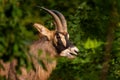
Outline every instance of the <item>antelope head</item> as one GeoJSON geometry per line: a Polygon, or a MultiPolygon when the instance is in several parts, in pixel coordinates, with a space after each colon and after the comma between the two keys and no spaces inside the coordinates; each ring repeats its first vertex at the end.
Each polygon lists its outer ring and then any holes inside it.
{"type": "Polygon", "coordinates": [[[47,38],[47,40],[49,40],[54,47],[56,51],[57,55],[62,56],[64,56],[70,58],[75,58],[76,54],[77,56],[78,51],[79,51],[77,47],[73,45],[71,41],[69,39],[69,35],[67,31],[67,22],[65,18],[62,13],[61,13],[58,11],[54,10],[50,10],[46,8],[42,7],[40,7],[52,16],[54,20],[54,24],[56,29],[53,31],[48,30],[45,26],[41,25],[42,24],[35,23],[34,26],[39,32],[42,36],[43,38],[43,36],[47,38]]]}

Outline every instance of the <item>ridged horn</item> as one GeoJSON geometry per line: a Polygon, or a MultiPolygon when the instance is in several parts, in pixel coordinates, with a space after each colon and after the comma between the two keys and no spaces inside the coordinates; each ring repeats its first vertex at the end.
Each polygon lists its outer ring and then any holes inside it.
{"type": "Polygon", "coordinates": [[[51,10],[60,18],[63,28],[64,31],[67,32],[67,22],[63,14],[56,10],[51,10]]]}
{"type": "Polygon", "coordinates": [[[47,12],[54,18],[56,25],[57,29],[59,32],[63,32],[63,30],[61,22],[59,18],[55,13],[48,9],[43,7],[40,8],[44,10],[47,12]]]}

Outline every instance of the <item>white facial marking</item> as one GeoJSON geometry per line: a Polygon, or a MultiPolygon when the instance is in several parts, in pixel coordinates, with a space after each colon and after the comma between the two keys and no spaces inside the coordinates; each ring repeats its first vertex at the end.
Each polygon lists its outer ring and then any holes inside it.
{"type": "Polygon", "coordinates": [[[66,45],[66,43],[65,36],[64,36],[61,34],[59,34],[62,42],[65,47],[66,45]]]}
{"type": "Polygon", "coordinates": [[[56,35],[54,41],[54,42],[57,47],[57,41],[58,41],[56,37],[56,35]]]}
{"type": "Polygon", "coordinates": [[[69,33],[67,36],[69,40],[69,33]]]}
{"type": "Polygon", "coordinates": [[[77,54],[78,51],[79,53],[79,49],[76,47],[71,47],[73,48],[69,48],[72,54],[78,55],[77,54]]]}
{"type": "Polygon", "coordinates": [[[71,51],[68,49],[65,50],[60,53],[60,56],[62,56],[70,58],[74,58],[76,57],[70,54],[71,51]]]}
{"type": "Polygon", "coordinates": [[[60,53],[60,56],[67,56],[70,52],[70,50],[68,49],[65,50],[60,53]]]}

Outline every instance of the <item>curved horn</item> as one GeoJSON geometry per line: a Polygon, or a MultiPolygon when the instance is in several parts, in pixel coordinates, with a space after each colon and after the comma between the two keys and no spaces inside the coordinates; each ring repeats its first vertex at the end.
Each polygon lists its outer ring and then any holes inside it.
{"type": "Polygon", "coordinates": [[[60,19],[63,26],[63,29],[66,33],[67,31],[67,22],[63,14],[56,10],[52,10],[60,19]]]}
{"type": "Polygon", "coordinates": [[[61,22],[58,16],[50,10],[46,8],[42,7],[40,8],[48,12],[54,19],[56,23],[57,29],[58,31],[63,32],[63,30],[61,22]]]}

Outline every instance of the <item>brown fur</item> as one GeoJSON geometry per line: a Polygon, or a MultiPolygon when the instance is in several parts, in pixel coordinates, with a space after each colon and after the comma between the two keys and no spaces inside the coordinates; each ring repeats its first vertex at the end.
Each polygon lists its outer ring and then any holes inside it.
{"type": "MultiPolygon", "coordinates": [[[[29,71],[27,71],[27,69],[23,67],[21,67],[21,70],[22,74],[20,75],[17,74],[15,70],[15,66],[17,65],[14,65],[18,63],[14,61],[17,61],[15,60],[14,60],[10,63],[5,63],[1,61],[2,64],[5,69],[0,69],[0,75],[5,76],[6,76],[7,79],[12,80],[47,80],[54,69],[55,69],[56,65],[56,56],[59,54],[57,54],[55,49],[52,43],[55,33],[54,31],[49,31],[47,35],[49,35],[49,37],[47,36],[46,38],[44,35],[40,34],[40,38],[39,40],[34,42],[30,47],[29,56],[30,54],[29,58],[31,57],[32,60],[31,60],[35,69],[36,70],[32,70],[32,69],[29,71]],[[43,67],[39,62],[38,60],[42,60],[41,61],[45,67],[45,70],[43,67]]],[[[46,29],[48,28],[46,28],[42,26],[42,28],[46,29]]]]}
{"type": "Polygon", "coordinates": [[[52,71],[56,66],[56,61],[55,57],[57,53],[56,52],[54,47],[53,46],[51,41],[47,40],[46,39],[44,36],[43,38],[39,40],[34,42],[31,46],[30,49],[30,53],[29,53],[31,56],[33,64],[35,68],[35,72],[34,70],[27,71],[25,68],[21,67],[21,71],[22,73],[21,75],[17,75],[15,71],[15,64],[14,66],[15,61],[14,61],[10,63],[3,63],[3,61],[1,61],[2,64],[4,68],[7,68],[5,69],[0,69],[0,75],[5,76],[6,76],[7,80],[9,78],[11,80],[18,80],[16,79],[23,80],[47,80],[49,77],[52,71]],[[45,69],[42,67],[40,63],[38,63],[38,59],[40,59],[43,63],[45,67],[45,69]],[[40,51],[41,53],[38,52],[40,51]]]}
{"type": "MultiPolygon", "coordinates": [[[[8,62],[6,63],[2,61],[0,61],[0,63],[4,68],[5,69],[0,68],[0,74],[1,76],[5,76],[7,78],[5,79],[12,80],[47,80],[54,69],[55,69],[56,65],[56,57],[59,56],[57,52],[56,54],[56,50],[54,46],[53,45],[54,38],[55,34],[55,31],[50,31],[49,30],[48,35],[46,31],[48,31],[47,28],[43,27],[45,26],[39,25],[43,30],[43,32],[42,30],[40,34],[40,38],[39,40],[34,42],[30,47],[30,49],[29,53],[28,58],[31,59],[32,62],[35,69],[36,70],[31,69],[30,71],[26,71],[28,70],[24,67],[19,68],[21,69],[21,73],[22,73],[21,75],[17,74],[15,68],[17,64],[17,60],[13,60],[12,62],[8,62]],[[39,61],[39,59],[41,63],[42,63],[44,64],[40,64],[39,61]],[[45,28],[45,32],[44,30],[45,28]],[[42,34],[43,33],[45,34],[42,34]]],[[[63,54],[65,53],[60,53],[63,54]]]]}
{"type": "Polygon", "coordinates": [[[45,41],[45,39],[40,39],[42,40],[37,41],[32,45],[30,51],[30,55],[32,53],[35,57],[32,58],[32,60],[36,70],[37,70],[36,73],[35,77],[39,80],[47,80],[47,79],[50,75],[50,74],[52,71],[56,66],[56,58],[55,60],[56,53],[55,48],[53,46],[51,41],[45,41]],[[43,68],[38,62],[35,58],[40,59],[42,60],[46,69],[47,70],[43,69],[43,68]],[[39,52],[37,51],[42,50],[42,52],[39,56],[39,52]]]}
{"type": "Polygon", "coordinates": [[[39,40],[34,42],[30,47],[30,49],[28,57],[31,62],[32,62],[35,69],[31,69],[29,72],[25,67],[20,67],[22,75],[17,74],[15,69],[17,62],[18,61],[14,60],[11,62],[6,63],[2,61],[0,61],[0,63],[3,67],[2,69],[0,66],[0,75],[6,77],[6,79],[13,80],[47,80],[54,69],[55,69],[56,65],[56,57],[59,56],[63,56],[69,58],[75,58],[77,54],[78,50],[78,48],[74,46],[74,45],[70,43],[67,31],[67,28],[66,21],[63,15],[58,12],[54,11],[55,10],[50,10],[42,7],[42,9],[43,9],[52,15],[55,21],[56,30],[52,31],[49,30],[44,26],[40,24],[36,23],[33,25],[38,31],[40,35],[40,39],[39,40]],[[67,38],[66,36],[65,34],[67,34],[67,38]],[[59,34],[56,34],[57,33],[59,34]]]}

